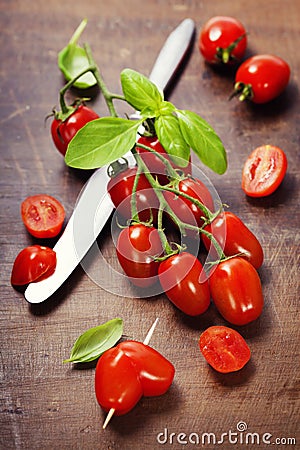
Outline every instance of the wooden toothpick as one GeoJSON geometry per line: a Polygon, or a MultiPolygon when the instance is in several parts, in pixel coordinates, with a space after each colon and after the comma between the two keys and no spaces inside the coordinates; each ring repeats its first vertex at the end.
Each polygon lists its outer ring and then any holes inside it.
{"type": "MultiPolygon", "coordinates": [[[[146,345],[148,345],[150,341],[156,326],[159,319],[157,317],[156,319],[149,330],[145,338],[143,343],[146,345]]],[[[105,429],[113,416],[115,412],[115,408],[111,408],[109,411],[103,424],[103,429],[105,429]]]]}

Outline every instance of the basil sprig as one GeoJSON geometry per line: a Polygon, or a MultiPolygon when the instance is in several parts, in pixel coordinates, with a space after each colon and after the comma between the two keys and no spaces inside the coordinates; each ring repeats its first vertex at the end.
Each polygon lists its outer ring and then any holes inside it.
{"type": "Polygon", "coordinates": [[[227,166],[226,152],[221,140],[211,126],[202,118],[195,113],[187,110],[179,110],[170,102],[165,101],[162,92],[145,76],[131,69],[124,69],[121,73],[121,83],[124,96],[127,103],[140,112],[141,119],[137,121],[115,117],[103,118],[87,123],[75,136],[70,143],[65,158],[66,164],[72,167],[84,169],[94,169],[110,163],[123,156],[135,146],[137,130],[143,121],[149,119],[153,120],[156,133],[162,145],[176,163],[182,166],[186,166],[190,156],[190,149],[192,149],[202,162],[212,170],[219,174],[225,173],[227,166]]]}
{"type": "Polygon", "coordinates": [[[90,362],[96,359],[107,350],[114,346],[122,336],[123,330],[123,321],[119,318],[115,318],[101,325],[91,328],[78,337],[73,346],[71,352],[70,357],[63,362],[83,363],[90,362]]]}

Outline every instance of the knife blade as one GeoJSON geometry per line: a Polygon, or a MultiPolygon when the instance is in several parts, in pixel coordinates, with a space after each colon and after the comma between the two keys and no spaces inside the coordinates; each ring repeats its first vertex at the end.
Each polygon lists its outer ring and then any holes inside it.
{"type": "MultiPolygon", "coordinates": [[[[109,178],[106,165],[95,171],[84,186],[77,200],[72,214],[61,237],[53,248],[57,257],[57,264],[55,272],[49,277],[39,282],[30,283],[24,293],[25,299],[30,303],[35,304],[43,302],[52,295],[63,283],[67,279],[89,250],[109,218],[114,208],[110,198],[107,194],[107,185],[109,178]],[[88,227],[87,224],[94,224],[88,227]]],[[[157,57],[149,77],[154,84],[163,91],[170,82],[180,65],[190,45],[195,29],[195,25],[193,19],[187,18],[180,23],[169,35],[157,57]]],[[[130,165],[134,163],[134,158],[130,152],[126,157],[130,165]]],[[[138,112],[131,116],[131,118],[138,118],[138,112]]]]}

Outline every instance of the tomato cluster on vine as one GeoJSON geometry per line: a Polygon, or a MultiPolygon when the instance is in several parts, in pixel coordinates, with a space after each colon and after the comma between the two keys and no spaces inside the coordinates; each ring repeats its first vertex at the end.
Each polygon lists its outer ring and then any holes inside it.
{"type": "Polygon", "coordinates": [[[184,313],[190,316],[197,316],[207,312],[212,300],[219,313],[229,322],[236,325],[243,325],[251,322],[260,316],[264,303],[260,278],[257,271],[263,263],[263,250],[259,241],[241,219],[232,212],[223,209],[215,210],[214,202],[208,186],[199,179],[178,170],[166,156],[156,138],[144,136],[142,140],[138,140],[136,147],[142,146],[143,152],[132,150],[136,157],[137,165],[130,168],[123,164],[114,163],[108,187],[108,191],[118,213],[126,220],[126,224],[120,232],[116,244],[116,252],[120,265],[132,284],[140,288],[146,288],[158,284],[171,302],[184,313]],[[178,231],[180,236],[187,235],[192,241],[201,240],[202,244],[213,260],[203,264],[197,254],[182,242],[169,242],[166,228],[170,225],[178,231]],[[154,151],[153,142],[159,145],[159,152],[154,151]]]}

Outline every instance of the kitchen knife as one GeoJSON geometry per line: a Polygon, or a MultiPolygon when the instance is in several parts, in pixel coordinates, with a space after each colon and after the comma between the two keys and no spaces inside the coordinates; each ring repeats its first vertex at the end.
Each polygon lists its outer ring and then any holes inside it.
{"type": "MultiPolygon", "coordinates": [[[[109,178],[106,165],[94,172],[85,185],[78,198],[73,212],[62,235],[54,247],[57,258],[57,264],[55,272],[49,277],[39,282],[29,284],[24,294],[26,299],[29,303],[41,303],[52,295],[70,275],[91,247],[113,211],[113,205],[107,192],[107,185],[109,178]]],[[[189,47],[195,29],[195,25],[192,19],[185,19],[169,35],[156,60],[150,75],[149,79],[162,90],[166,88],[179,66],[189,47]]],[[[134,163],[134,158],[130,152],[126,157],[130,165],[134,163]]],[[[138,113],[131,115],[132,119],[137,117],[138,113]]]]}

